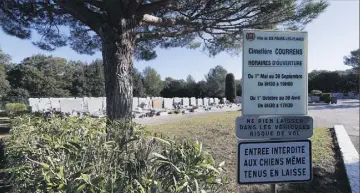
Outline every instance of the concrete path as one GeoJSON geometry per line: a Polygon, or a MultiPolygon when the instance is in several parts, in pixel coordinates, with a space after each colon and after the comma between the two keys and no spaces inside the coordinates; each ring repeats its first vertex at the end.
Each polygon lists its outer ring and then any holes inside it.
{"type": "Polygon", "coordinates": [[[359,100],[347,99],[339,99],[337,104],[330,105],[324,106],[310,106],[308,114],[314,118],[314,127],[322,127],[333,128],[334,125],[343,125],[356,149],[360,154],[360,147],[359,149],[360,142],[359,135],[360,137],[359,118],[360,118],[359,111],[359,100]]]}

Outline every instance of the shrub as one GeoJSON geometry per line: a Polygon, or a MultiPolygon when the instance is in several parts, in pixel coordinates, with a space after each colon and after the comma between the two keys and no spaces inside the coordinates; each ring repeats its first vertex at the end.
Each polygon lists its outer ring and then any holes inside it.
{"type": "Polygon", "coordinates": [[[322,93],[320,97],[320,100],[325,102],[326,103],[330,103],[331,101],[331,94],[329,93],[322,93]]]}
{"type": "Polygon", "coordinates": [[[318,90],[313,90],[310,92],[311,94],[312,95],[318,96],[322,94],[322,91],[318,90]]]}
{"type": "Polygon", "coordinates": [[[211,156],[202,150],[202,144],[198,142],[190,142],[176,143],[171,140],[153,136],[144,135],[142,128],[134,124],[123,124],[114,122],[111,126],[106,126],[106,119],[79,118],[71,117],[63,120],[57,117],[47,120],[26,115],[21,117],[16,117],[12,124],[11,135],[5,144],[6,160],[5,176],[11,186],[11,192],[125,192],[133,193],[144,192],[148,193],[153,192],[157,193],[164,192],[199,192],[203,191],[216,192],[227,180],[221,176],[223,163],[216,166],[211,156]]]}
{"type": "Polygon", "coordinates": [[[14,115],[28,111],[27,110],[27,106],[25,104],[21,103],[8,103],[7,105],[6,103],[5,109],[6,107],[6,112],[10,115],[14,115]]]}

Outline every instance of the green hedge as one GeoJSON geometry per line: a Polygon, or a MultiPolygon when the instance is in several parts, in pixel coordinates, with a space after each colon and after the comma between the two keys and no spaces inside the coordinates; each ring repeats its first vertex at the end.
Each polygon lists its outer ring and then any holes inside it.
{"type": "Polygon", "coordinates": [[[27,111],[27,106],[25,104],[21,103],[7,103],[5,106],[5,108],[8,114],[14,114],[27,111]]]}
{"type": "Polygon", "coordinates": [[[145,135],[139,125],[115,123],[106,127],[106,119],[78,118],[74,117],[63,119],[57,117],[47,120],[43,118],[26,115],[13,119],[11,134],[5,144],[6,159],[5,178],[1,181],[10,181],[11,192],[121,192],[134,193],[143,192],[147,193],[154,192],[215,192],[220,191],[227,182],[226,178],[222,176],[224,162],[216,165],[211,155],[204,151],[201,143],[185,141],[177,143],[172,140],[156,136],[145,135]]]}

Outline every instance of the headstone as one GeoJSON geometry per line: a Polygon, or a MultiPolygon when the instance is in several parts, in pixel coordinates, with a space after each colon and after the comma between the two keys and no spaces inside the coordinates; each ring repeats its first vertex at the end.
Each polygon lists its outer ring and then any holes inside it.
{"type": "Polygon", "coordinates": [[[103,105],[103,111],[106,111],[106,106],[107,102],[106,97],[102,97],[103,105]]]}
{"type": "Polygon", "coordinates": [[[190,99],[185,97],[186,98],[182,98],[182,105],[186,107],[190,106],[189,105],[189,103],[190,99]]]}
{"type": "Polygon", "coordinates": [[[212,105],[214,102],[214,98],[209,98],[209,105],[212,105]]]}
{"type": "Polygon", "coordinates": [[[92,99],[87,99],[86,102],[87,108],[87,112],[91,113],[92,115],[92,113],[99,112],[103,111],[103,102],[102,98],[90,98],[92,99]]]}
{"type": "Polygon", "coordinates": [[[225,104],[227,99],[226,98],[222,98],[222,103],[225,104]]]}
{"type": "Polygon", "coordinates": [[[176,97],[174,98],[173,99],[173,104],[176,104],[181,103],[181,98],[177,97],[176,97]]]}
{"type": "Polygon", "coordinates": [[[139,106],[139,99],[137,97],[133,97],[133,100],[132,109],[134,109],[139,106]]]}
{"type": "Polygon", "coordinates": [[[51,104],[49,98],[41,98],[39,99],[39,103],[38,105],[39,111],[47,111],[51,110],[51,104]]]}
{"type": "Polygon", "coordinates": [[[320,102],[320,97],[318,96],[311,96],[311,101],[313,102],[317,102],[315,103],[320,102]]]}
{"type": "Polygon", "coordinates": [[[190,100],[190,106],[196,106],[197,104],[196,98],[195,97],[191,97],[190,100]]]}
{"type": "Polygon", "coordinates": [[[60,102],[59,98],[49,98],[50,104],[51,104],[51,108],[54,109],[59,110],[60,108],[60,102]]]}
{"type": "Polygon", "coordinates": [[[81,112],[82,110],[82,104],[81,100],[75,99],[65,99],[60,101],[60,106],[61,112],[68,113],[73,113],[75,111],[81,112]]]}
{"type": "Polygon", "coordinates": [[[160,99],[152,99],[152,105],[153,109],[162,109],[163,107],[162,100],[160,99]]]}
{"type": "Polygon", "coordinates": [[[217,98],[216,99],[215,97],[214,102],[217,106],[220,102],[221,101],[217,98]]]}
{"type": "Polygon", "coordinates": [[[204,106],[208,106],[209,104],[209,99],[207,98],[203,98],[203,102],[204,106]]]}
{"type": "Polygon", "coordinates": [[[139,102],[139,107],[143,108],[144,109],[148,109],[147,104],[147,98],[138,98],[139,102]]]}
{"type": "Polygon", "coordinates": [[[29,105],[31,108],[31,110],[34,114],[34,112],[38,112],[39,110],[39,98],[31,98],[27,99],[29,100],[29,105]]]}
{"type": "Polygon", "coordinates": [[[173,99],[171,98],[165,98],[163,99],[164,101],[164,109],[174,109],[173,103],[173,99]]]}
{"type": "Polygon", "coordinates": [[[203,99],[201,98],[197,98],[197,106],[203,106],[204,104],[203,103],[203,99]]]}
{"type": "Polygon", "coordinates": [[[236,96],[235,101],[236,104],[240,104],[242,101],[242,97],[240,96],[236,96]]]}

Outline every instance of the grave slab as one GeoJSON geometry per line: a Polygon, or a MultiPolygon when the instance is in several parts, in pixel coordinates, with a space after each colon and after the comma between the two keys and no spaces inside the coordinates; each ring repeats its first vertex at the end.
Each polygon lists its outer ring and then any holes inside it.
{"type": "Polygon", "coordinates": [[[182,105],[185,106],[189,106],[190,99],[185,97],[186,98],[182,98],[182,105]]]}
{"type": "Polygon", "coordinates": [[[173,103],[173,99],[171,98],[164,98],[164,108],[167,109],[174,109],[173,103]]]}
{"type": "Polygon", "coordinates": [[[197,100],[197,106],[202,106],[203,104],[203,99],[199,98],[197,100]]]}
{"type": "Polygon", "coordinates": [[[190,105],[192,106],[196,106],[197,104],[196,98],[195,97],[191,97],[190,100],[190,105]]]}

